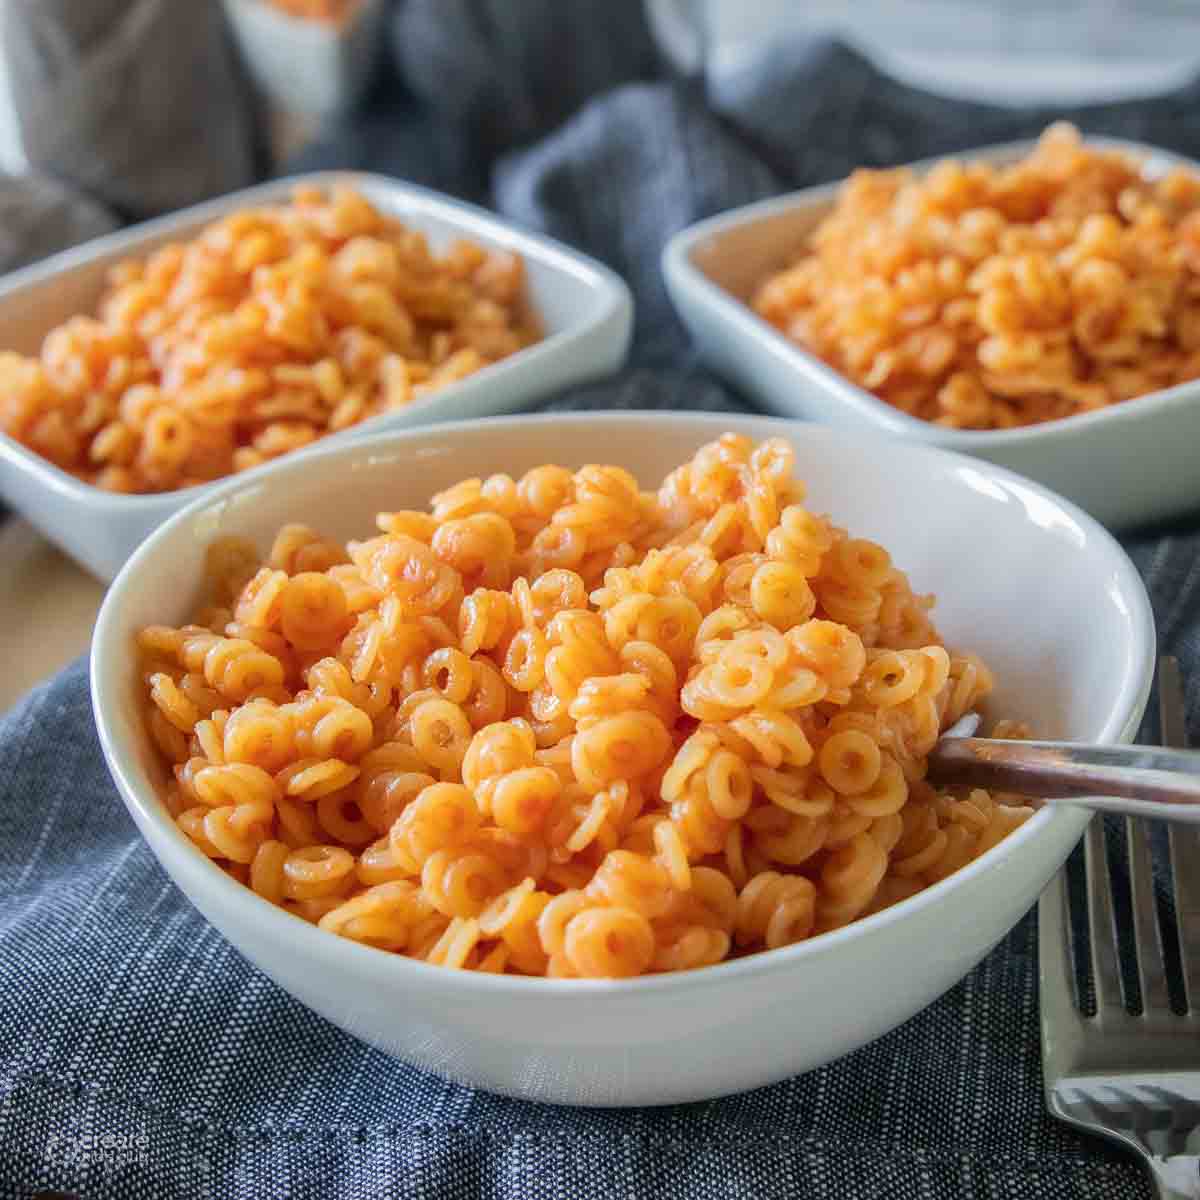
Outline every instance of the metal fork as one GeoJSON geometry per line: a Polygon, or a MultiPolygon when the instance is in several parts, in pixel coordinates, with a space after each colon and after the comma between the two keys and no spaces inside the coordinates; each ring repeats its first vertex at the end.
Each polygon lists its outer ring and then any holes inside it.
{"type": "MultiPolygon", "coordinates": [[[[1072,955],[1066,868],[1044,891],[1038,910],[1043,1068],[1048,1109],[1054,1116],[1089,1133],[1109,1138],[1141,1154],[1162,1199],[1200,1200],[1200,834],[1195,827],[1172,825],[1168,833],[1179,949],[1188,1010],[1181,1015],[1170,1008],[1162,931],[1156,913],[1148,824],[1137,818],[1125,818],[1132,933],[1141,998],[1140,1011],[1134,1013],[1135,996],[1125,995],[1111,881],[1105,848],[1103,817],[1097,815],[1088,827],[1085,844],[1087,919],[1096,1014],[1088,1017],[1081,1010],[1072,955]]],[[[1183,693],[1177,660],[1165,657],[1159,664],[1159,705],[1163,745],[1186,748],[1183,693]]]]}

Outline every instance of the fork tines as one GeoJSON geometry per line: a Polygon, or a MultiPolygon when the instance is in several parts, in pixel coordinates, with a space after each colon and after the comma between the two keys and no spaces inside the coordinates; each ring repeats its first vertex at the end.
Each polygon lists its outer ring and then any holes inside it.
{"type": "MultiPolygon", "coordinates": [[[[1139,1009],[1145,1021],[1168,1021],[1173,1014],[1167,972],[1178,963],[1180,994],[1186,992],[1187,1006],[1195,1011],[1200,1005],[1200,831],[1180,824],[1170,825],[1167,833],[1174,918],[1160,912],[1155,893],[1154,859],[1149,828],[1142,819],[1124,818],[1124,846],[1106,847],[1104,819],[1096,817],[1088,827],[1084,847],[1089,954],[1086,966],[1094,991],[1097,1016],[1111,1021],[1139,1009]],[[1119,922],[1114,892],[1122,889],[1121,876],[1128,878],[1128,923],[1119,922]],[[1128,948],[1125,961],[1132,970],[1122,973],[1122,943],[1128,948]],[[1127,982],[1136,977],[1141,1002],[1127,982]],[[1114,852],[1118,861],[1108,861],[1114,852]]],[[[1187,748],[1183,692],[1177,659],[1163,658],[1159,673],[1159,705],[1161,736],[1164,746],[1187,748]]]]}
{"type": "MultiPolygon", "coordinates": [[[[1200,947],[1200,831],[1185,825],[1171,825],[1167,835],[1173,914],[1158,904],[1153,839],[1145,821],[1127,817],[1121,848],[1106,846],[1104,817],[1095,816],[1083,841],[1088,958],[1081,973],[1075,970],[1068,873],[1065,868],[1043,894],[1038,911],[1043,1070],[1048,1110],[1056,1117],[1083,1130],[1113,1139],[1142,1155],[1163,1196],[1200,1196],[1200,947]],[[1089,978],[1096,998],[1095,1014],[1087,1016],[1083,1000],[1089,978]],[[1176,976],[1178,1004],[1173,1008],[1170,980],[1176,976]]],[[[1186,749],[1183,691],[1177,662],[1163,658],[1158,678],[1162,743],[1186,749]]]]}
{"type": "MultiPolygon", "coordinates": [[[[1188,1003],[1193,1011],[1200,1009],[1200,831],[1172,824],[1168,835],[1175,915],[1180,947],[1181,967],[1186,987],[1188,1003]]],[[[1170,657],[1162,659],[1159,672],[1159,706],[1162,740],[1165,745],[1177,748],[1188,748],[1184,691],[1178,659],[1170,657]]]]}

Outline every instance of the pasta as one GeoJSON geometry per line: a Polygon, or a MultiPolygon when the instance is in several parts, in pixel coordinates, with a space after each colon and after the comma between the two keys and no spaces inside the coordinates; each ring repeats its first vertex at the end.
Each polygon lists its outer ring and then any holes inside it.
{"type": "MultiPolygon", "coordinates": [[[[538,326],[526,300],[522,259],[462,239],[436,254],[421,234],[379,211],[355,190],[339,185],[329,193],[298,186],[290,202],[233,212],[187,242],[163,246],[143,261],[124,262],[111,270],[95,316],[77,316],[47,334],[38,357],[0,353],[0,429],[90,485],[120,492],[158,492],[191,486],[258,465],[379,414],[407,405],[535,342],[538,326]]],[[[329,552],[347,559],[308,531],[292,526],[282,532],[270,565],[287,568],[298,556],[310,570],[327,571],[329,552]]]]}
{"type": "Polygon", "coordinates": [[[267,0],[270,4],[292,17],[334,25],[339,25],[346,21],[357,9],[360,0],[267,0]]]}
{"type": "Polygon", "coordinates": [[[1051,125],[1029,157],[1006,167],[946,160],[919,180],[906,170],[859,171],[849,178],[800,259],[763,281],[752,301],[760,315],[857,384],[912,416],[957,429],[1004,429],[1088,412],[1200,377],[1200,177],[1179,167],[1152,181],[1142,175],[1143,164],[1124,152],[1088,147],[1071,125],[1051,125]]]}
{"type": "MultiPolygon", "coordinates": [[[[703,967],[737,955],[792,945],[903,900],[988,851],[1031,814],[1018,798],[929,786],[925,760],[941,731],[988,696],[993,678],[979,658],[944,647],[929,617],[933,598],[916,594],[886,551],[806,507],[788,444],[724,435],[649,493],[618,467],[539,467],[523,476],[468,480],[433,497],[430,513],[380,513],[379,534],[340,547],[301,525],[286,526],[264,554],[234,538],[210,548],[208,624],[147,627],[138,637],[150,735],[170,773],[163,800],[194,846],[268,901],[343,938],[449,967],[560,978],[618,978],[703,967]]],[[[1008,737],[1024,735],[1011,720],[997,727],[1008,737]]]]}

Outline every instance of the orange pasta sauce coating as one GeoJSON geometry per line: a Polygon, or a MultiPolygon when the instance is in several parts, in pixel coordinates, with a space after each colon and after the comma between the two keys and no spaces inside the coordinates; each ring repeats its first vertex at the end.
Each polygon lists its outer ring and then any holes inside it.
{"type": "Polygon", "coordinates": [[[211,602],[193,626],[145,628],[138,640],[149,732],[170,771],[163,802],[194,845],[266,900],[343,938],[448,967],[561,978],[615,978],[694,968],[812,938],[914,894],[991,848],[1030,814],[1015,798],[929,787],[924,761],[941,731],[989,694],[993,678],[979,658],[944,647],[931,620],[932,597],[916,594],[888,553],[807,507],[787,443],[723,435],[647,493],[618,466],[539,467],[523,476],[466,480],[432,498],[429,512],[380,513],[378,532],[343,547],[298,524],[285,527],[266,550],[229,538],[210,549],[211,602]]]}
{"type": "Polygon", "coordinates": [[[1200,377],[1200,176],[1179,167],[1151,180],[1143,175],[1143,164],[1125,152],[1087,147],[1071,125],[1049,127],[1031,154],[1011,165],[945,160],[919,179],[907,170],[859,170],[843,185],[830,213],[817,225],[800,257],[762,282],[752,301],[761,316],[855,383],[910,415],[955,429],[1005,429],[1088,412],[1200,377]]]}
{"type": "Polygon", "coordinates": [[[462,239],[436,252],[423,237],[345,186],[328,193],[301,186],[289,202],[231,212],[188,241],[162,246],[145,259],[113,267],[94,315],[74,317],[47,334],[38,357],[0,353],[0,429],[90,485],[120,492],[158,492],[182,488],[245,470],[381,413],[401,408],[514,353],[538,338],[537,324],[526,300],[522,260],[462,239]]]}

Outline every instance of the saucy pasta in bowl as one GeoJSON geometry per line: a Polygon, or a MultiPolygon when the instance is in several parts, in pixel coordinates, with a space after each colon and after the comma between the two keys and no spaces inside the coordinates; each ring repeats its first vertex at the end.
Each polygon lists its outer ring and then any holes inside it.
{"type": "Polygon", "coordinates": [[[521,474],[465,479],[434,495],[428,507],[377,514],[377,531],[343,545],[299,524],[281,529],[264,561],[244,538],[211,544],[212,602],[185,627],[149,626],[138,635],[150,733],[173,774],[163,801],[194,844],[257,894],[334,934],[448,967],[570,978],[615,978],[711,965],[736,953],[787,946],[908,897],[979,856],[1031,815],[1031,809],[978,791],[938,791],[924,782],[925,759],[940,734],[992,691],[991,671],[974,655],[944,648],[932,619],[933,596],[917,595],[886,550],[807,506],[789,441],[724,433],[671,472],[650,492],[620,465],[539,466],[521,474]]]}
{"type": "Polygon", "coordinates": [[[91,572],[108,581],[150,531],[225,475],[251,475],[282,456],[366,433],[513,411],[563,387],[610,373],[625,359],[633,305],[627,287],[609,269],[547,238],[517,229],[492,214],[412,184],[363,173],[324,172],[259,185],[73,248],[10,275],[0,282],[0,496],[91,572]]]}
{"type": "Polygon", "coordinates": [[[190,239],[164,244],[144,259],[130,258],[111,267],[94,315],[75,315],[47,333],[37,356],[0,352],[0,429],[48,461],[95,487],[118,493],[153,493],[189,487],[253,467],[382,414],[404,408],[536,342],[539,327],[525,292],[523,259],[464,238],[437,252],[423,233],[402,223],[346,182],[327,188],[299,184],[285,201],[233,210],[190,239]]]}
{"type": "Polygon", "coordinates": [[[839,190],[833,211],[815,228],[803,255],[761,281],[752,300],[757,313],[860,386],[904,412],[950,429],[1009,429],[1094,411],[1200,378],[1200,172],[1179,166],[1147,179],[1143,160],[1124,150],[1086,144],[1075,128],[1062,122],[1047,129],[1029,154],[1009,164],[948,158],[919,178],[911,170],[857,171],[839,190]]]}
{"type": "Polygon", "coordinates": [[[1152,644],[1144,595],[1121,551],[1084,516],[1026,482],[931,451],[857,443],[831,431],[762,420],[634,415],[519,420],[384,439],[325,453],[177,518],[141,550],[115,585],[97,634],[94,680],[100,734],[131,810],[172,874],[227,936],[313,1007],[404,1056],[501,1091],[576,1102],[639,1103],[732,1091],[827,1058],[902,1019],[955,980],[1029,905],[1083,827],[1072,814],[1030,813],[1012,798],[935,790],[924,782],[923,759],[944,726],[977,705],[1056,735],[1127,738],[1142,704],[1152,644]],[[739,1033],[707,1063],[666,1068],[681,1039],[749,1017],[783,1034],[797,1005],[816,1026],[787,1029],[788,1052],[767,1054],[739,1033]],[[1018,598],[1048,571],[1060,589],[1035,626],[1012,615],[1018,598]],[[150,581],[180,560],[188,594],[164,606],[150,581]],[[1009,545],[1024,542],[969,573],[960,564],[964,545],[1009,545]],[[1094,667],[1081,624],[1107,647],[1094,667]],[[898,963],[918,961],[921,971],[890,982],[898,963]],[[622,1046],[616,1065],[602,1062],[601,1045],[622,1046]]]}
{"type": "Polygon", "coordinates": [[[974,455],[1018,471],[1058,491],[1110,527],[1126,527],[1174,515],[1200,504],[1200,482],[1187,449],[1200,434],[1200,365],[1195,346],[1197,289],[1193,245],[1199,164],[1150,145],[1087,137],[1059,125],[1037,142],[983,147],[886,171],[862,170],[844,180],[765,200],[701,221],[673,237],[661,261],[670,296],[703,357],[773,412],[883,433],[974,455]]]}

